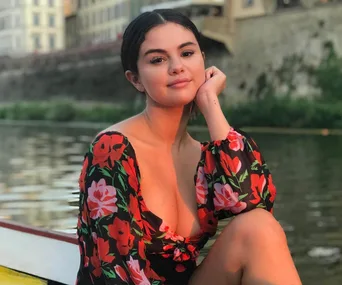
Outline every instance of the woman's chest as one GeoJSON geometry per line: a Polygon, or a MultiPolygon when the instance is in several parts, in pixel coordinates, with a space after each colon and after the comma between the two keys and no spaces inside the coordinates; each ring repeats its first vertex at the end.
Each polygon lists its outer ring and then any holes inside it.
{"type": "Polygon", "coordinates": [[[196,190],[194,182],[194,178],[199,160],[199,154],[195,152],[185,153],[179,156],[175,156],[159,152],[155,154],[152,150],[150,153],[145,152],[141,153],[137,152],[140,174],[140,186],[142,198],[146,206],[146,208],[166,224],[169,229],[184,236],[190,236],[199,231],[199,225],[197,211],[196,194],[196,190]]]}

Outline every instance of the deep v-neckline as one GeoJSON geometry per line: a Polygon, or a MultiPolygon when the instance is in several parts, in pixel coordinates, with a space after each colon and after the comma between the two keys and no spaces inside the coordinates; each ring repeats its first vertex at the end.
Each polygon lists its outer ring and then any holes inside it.
{"type": "MultiPolygon", "coordinates": [[[[130,141],[127,136],[126,136],[122,133],[118,131],[109,131],[109,132],[118,134],[122,136],[128,143],[127,147],[129,147],[132,152],[133,157],[132,157],[134,162],[136,166],[138,182],[138,195],[140,196],[138,200],[141,205],[140,210],[143,208],[148,212],[156,219],[160,222],[160,223],[159,227],[161,224],[167,225],[163,219],[154,213],[148,208],[142,195],[141,180],[141,175],[139,163],[136,154],[133,144],[130,141]]],[[[181,235],[174,231],[171,231],[176,235],[181,237],[185,240],[186,239],[191,240],[195,239],[199,236],[204,232],[204,228],[199,215],[199,210],[201,209],[198,203],[197,202],[197,189],[196,184],[198,172],[200,165],[201,160],[202,162],[204,150],[203,152],[204,147],[206,144],[206,142],[200,142],[201,152],[200,158],[197,164],[195,172],[193,176],[193,179],[195,188],[196,210],[200,228],[198,232],[198,233],[195,234],[188,237],[185,237],[181,235]]]]}

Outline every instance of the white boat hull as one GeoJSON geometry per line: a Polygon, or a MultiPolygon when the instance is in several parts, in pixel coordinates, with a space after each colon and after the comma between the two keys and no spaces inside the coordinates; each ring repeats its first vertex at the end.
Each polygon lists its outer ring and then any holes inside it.
{"type": "Polygon", "coordinates": [[[68,235],[51,232],[35,228],[27,227],[17,224],[0,221],[0,265],[9,268],[30,274],[45,279],[59,282],[65,284],[71,285],[75,284],[76,276],[80,261],[79,252],[76,236],[72,235],[68,235]]]}

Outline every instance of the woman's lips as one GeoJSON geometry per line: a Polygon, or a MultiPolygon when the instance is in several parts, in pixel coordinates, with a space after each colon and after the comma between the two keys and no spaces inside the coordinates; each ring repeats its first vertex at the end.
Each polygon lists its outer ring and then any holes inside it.
{"type": "Polygon", "coordinates": [[[182,88],[188,85],[191,81],[192,80],[186,79],[179,79],[174,81],[169,84],[168,83],[168,87],[173,88],[182,88]]]}

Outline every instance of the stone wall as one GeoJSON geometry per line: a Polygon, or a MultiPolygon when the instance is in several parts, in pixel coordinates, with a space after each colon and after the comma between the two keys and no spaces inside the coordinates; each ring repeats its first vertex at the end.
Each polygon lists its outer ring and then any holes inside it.
{"type": "Polygon", "coordinates": [[[280,95],[289,93],[293,96],[315,96],[321,92],[316,87],[313,79],[309,74],[320,65],[325,53],[325,47],[331,44],[338,54],[342,54],[342,5],[334,4],[307,10],[302,9],[290,10],[268,16],[238,21],[236,25],[236,44],[235,49],[236,53],[232,56],[221,55],[210,59],[208,63],[216,65],[226,72],[228,79],[228,86],[226,92],[230,96],[226,98],[228,102],[245,99],[251,96],[261,96],[266,89],[272,87],[275,93],[280,95]]]}
{"type": "MultiPolygon", "coordinates": [[[[337,4],[318,7],[310,10],[300,9],[293,9],[267,16],[238,21],[236,25],[235,54],[231,56],[222,45],[208,41],[207,46],[207,65],[215,65],[223,70],[227,74],[228,82],[224,97],[226,103],[232,103],[252,97],[261,97],[270,87],[277,94],[290,94],[294,96],[313,96],[320,93],[310,75],[310,70],[315,69],[323,58],[325,45],[332,44],[338,53],[342,54],[342,5],[337,4]]],[[[58,56],[50,58],[36,58],[35,64],[26,59],[19,63],[22,69],[4,68],[0,69],[0,101],[35,100],[48,99],[56,97],[68,97],[85,100],[119,102],[130,101],[140,97],[124,78],[116,48],[116,52],[97,52],[95,57],[75,54],[61,64],[58,56]]]]}

